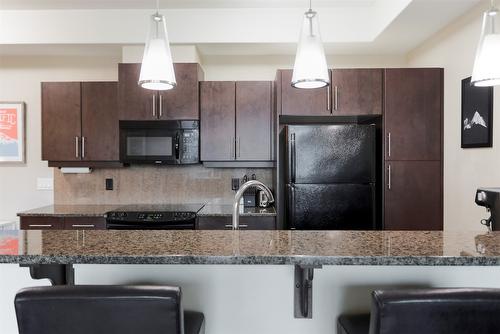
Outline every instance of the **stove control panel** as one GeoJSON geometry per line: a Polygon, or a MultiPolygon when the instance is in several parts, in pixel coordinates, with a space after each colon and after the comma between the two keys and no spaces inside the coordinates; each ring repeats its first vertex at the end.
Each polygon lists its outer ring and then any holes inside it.
{"type": "Polygon", "coordinates": [[[128,222],[138,222],[136,223],[145,222],[174,222],[192,220],[196,218],[196,213],[192,212],[107,212],[107,221],[128,222]]]}

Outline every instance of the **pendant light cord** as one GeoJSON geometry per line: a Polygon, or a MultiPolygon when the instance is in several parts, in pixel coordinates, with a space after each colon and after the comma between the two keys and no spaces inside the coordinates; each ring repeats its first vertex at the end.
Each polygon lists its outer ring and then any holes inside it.
{"type": "Polygon", "coordinates": [[[160,1],[158,0],[156,0],[156,4],[157,14],[159,14],[159,13],[160,7],[159,9],[160,5],[160,1]]]}
{"type": "Polygon", "coordinates": [[[312,11],[312,0],[309,0],[309,10],[312,11]]]}

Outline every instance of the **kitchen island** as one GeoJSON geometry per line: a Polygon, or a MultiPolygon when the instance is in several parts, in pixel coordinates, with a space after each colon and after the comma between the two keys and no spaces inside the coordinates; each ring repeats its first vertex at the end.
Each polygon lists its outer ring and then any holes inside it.
{"type": "Polygon", "coordinates": [[[297,333],[311,330],[322,333],[333,332],[332,317],[342,311],[359,309],[361,304],[367,304],[370,290],[377,287],[416,286],[477,286],[500,287],[500,232],[436,232],[342,231],[79,231],[59,230],[37,231],[0,231],[0,266],[30,266],[33,278],[51,277],[62,284],[71,284],[73,265],[76,271],[75,284],[167,283],[182,286],[187,297],[187,305],[205,312],[209,323],[207,333],[229,333],[241,328],[241,333],[260,332],[282,332],[297,333]],[[312,318],[309,323],[295,323],[299,318],[312,318]],[[253,319],[245,329],[238,327],[249,318],[253,319]],[[231,320],[227,320],[227,312],[233,312],[231,320]]]}

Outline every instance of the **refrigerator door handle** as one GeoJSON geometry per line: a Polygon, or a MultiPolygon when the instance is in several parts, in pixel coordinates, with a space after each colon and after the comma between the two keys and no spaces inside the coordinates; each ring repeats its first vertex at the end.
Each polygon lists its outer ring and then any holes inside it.
{"type": "Polygon", "coordinates": [[[288,214],[288,227],[292,229],[296,228],[295,227],[295,193],[294,186],[295,185],[292,184],[288,185],[288,206],[287,210],[288,214]]]}
{"type": "Polygon", "coordinates": [[[291,164],[290,171],[290,183],[295,183],[296,175],[296,150],[295,137],[295,133],[291,133],[290,136],[290,155],[291,153],[290,162],[290,166],[291,164]]]}

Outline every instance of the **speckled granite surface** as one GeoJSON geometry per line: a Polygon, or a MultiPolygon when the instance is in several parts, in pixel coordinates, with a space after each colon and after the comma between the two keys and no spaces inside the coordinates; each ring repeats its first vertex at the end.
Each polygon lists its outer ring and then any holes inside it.
{"type": "Polygon", "coordinates": [[[107,211],[111,211],[121,206],[119,205],[51,205],[26,211],[18,213],[18,216],[22,217],[25,216],[34,216],[43,217],[45,216],[56,217],[103,217],[107,211]]]}
{"type": "Polygon", "coordinates": [[[298,264],[309,265],[418,265],[435,266],[500,265],[500,232],[414,232],[364,231],[74,231],[55,230],[51,231],[0,231],[0,263],[15,263],[28,264],[51,263],[116,264],[261,264],[284,265],[298,264]]]}
{"type": "MultiPolygon", "coordinates": [[[[206,204],[198,214],[198,216],[232,216],[232,205],[216,204],[206,204]]],[[[255,207],[243,207],[240,211],[240,216],[276,216],[276,211],[274,207],[265,208],[255,207]]]]}

